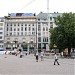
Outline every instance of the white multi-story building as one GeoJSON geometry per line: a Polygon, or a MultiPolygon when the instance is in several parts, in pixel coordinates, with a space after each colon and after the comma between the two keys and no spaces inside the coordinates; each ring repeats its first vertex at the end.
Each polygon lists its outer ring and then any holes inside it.
{"type": "Polygon", "coordinates": [[[31,13],[12,13],[7,16],[5,16],[5,49],[8,50],[13,50],[16,46],[16,48],[20,48],[21,46],[25,48],[24,49],[28,50],[29,52],[29,49],[33,49],[34,50],[36,42],[36,18],[35,14],[31,13]]]}
{"type": "Polygon", "coordinates": [[[2,16],[0,19],[0,51],[3,51],[4,49],[4,18],[2,16]]]}
{"type": "Polygon", "coordinates": [[[42,12],[38,14],[37,17],[37,27],[38,25],[37,29],[38,35],[37,34],[38,38],[38,48],[42,50],[49,51],[49,47],[50,39],[50,34],[49,30],[50,28],[54,28],[56,26],[55,23],[55,18],[60,15],[61,16],[63,14],[59,13],[42,13],[42,12]]]}
{"type": "Polygon", "coordinates": [[[7,16],[5,16],[5,30],[4,28],[5,32],[4,30],[5,34],[5,40],[4,38],[5,42],[4,41],[5,45],[5,51],[6,49],[13,50],[14,47],[19,48],[22,46],[23,47],[29,51],[30,50],[35,50],[36,47],[39,51],[43,50],[47,50],[45,51],[49,50],[49,45],[50,41],[49,39],[50,35],[49,30],[50,28],[54,28],[56,26],[55,23],[55,18],[60,15],[63,15],[60,13],[47,13],[49,14],[45,13],[40,13],[36,16],[35,14],[29,13],[12,13],[7,16]]]}

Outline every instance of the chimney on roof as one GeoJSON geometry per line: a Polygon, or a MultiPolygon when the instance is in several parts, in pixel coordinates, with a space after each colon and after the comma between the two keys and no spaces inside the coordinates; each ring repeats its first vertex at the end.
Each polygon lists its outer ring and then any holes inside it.
{"type": "Polygon", "coordinates": [[[58,14],[58,11],[57,12],[58,14]]]}
{"type": "Polygon", "coordinates": [[[42,11],[39,13],[44,13],[42,11]]]}

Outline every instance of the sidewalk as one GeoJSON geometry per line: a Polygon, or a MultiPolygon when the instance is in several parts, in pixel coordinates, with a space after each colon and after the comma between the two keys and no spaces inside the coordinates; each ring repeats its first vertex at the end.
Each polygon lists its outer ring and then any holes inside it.
{"type": "Polygon", "coordinates": [[[18,56],[10,55],[0,55],[0,74],[3,75],[3,74],[8,75],[12,75],[10,74],[14,75],[18,74],[16,75],[74,75],[75,66],[74,62],[75,64],[75,60],[73,59],[59,59],[59,61],[60,65],[53,65],[54,59],[46,59],[45,57],[44,61],[41,61],[40,57],[38,62],[36,62],[34,55],[29,55],[22,57],[24,58],[19,58],[19,54],[18,56]],[[6,57],[8,58],[5,58],[6,57]]]}

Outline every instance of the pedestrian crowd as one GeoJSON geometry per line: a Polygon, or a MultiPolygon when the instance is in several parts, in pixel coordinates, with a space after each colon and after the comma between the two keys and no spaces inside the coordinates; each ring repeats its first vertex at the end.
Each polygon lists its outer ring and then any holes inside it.
{"type": "MultiPolygon", "coordinates": [[[[45,60],[44,59],[44,52],[42,50],[39,54],[38,50],[35,54],[34,52],[35,59],[36,57],[36,62],[38,62],[40,56],[41,61],[45,60]]],[[[18,50],[14,49],[15,55],[14,53],[15,56],[19,55],[20,58],[23,58],[24,55],[22,50],[20,49],[18,50]]],[[[58,57],[56,53],[54,55],[54,64],[55,66],[57,62],[58,65],[60,65],[58,61],[58,57]]],[[[28,53],[26,52],[25,54],[26,56],[30,54],[30,52],[28,53]]],[[[6,50],[5,55],[7,52],[6,50]]],[[[62,56],[64,55],[62,54],[61,54],[62,56]]],[[[11,55],[11,52],[10,53],[11,55]]]]}

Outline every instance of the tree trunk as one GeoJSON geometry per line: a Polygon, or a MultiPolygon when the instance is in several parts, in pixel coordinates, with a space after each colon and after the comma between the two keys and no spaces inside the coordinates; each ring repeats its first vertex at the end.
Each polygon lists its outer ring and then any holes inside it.
{"type": "Polygon", "coordinates": [[[68,48],[68,56],[72,55],[70,54],[71,52],[71,48],[68,48]]]}

